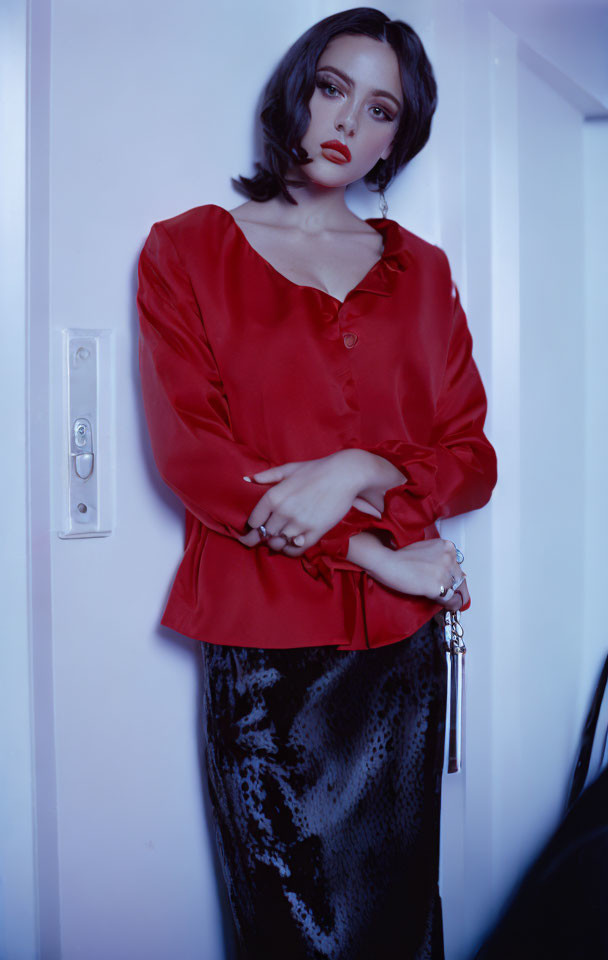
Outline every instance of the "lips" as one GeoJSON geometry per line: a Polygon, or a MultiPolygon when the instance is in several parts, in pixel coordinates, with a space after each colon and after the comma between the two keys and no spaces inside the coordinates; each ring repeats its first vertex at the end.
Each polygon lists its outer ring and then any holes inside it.
{"type": "Polygon", "coordinates": [[[331,159],[335,162],[345,163],[346,162],[350,162],[351,156],[349,149],[346,145],[337,140],[330,140],[320,144],[321,148],[333,151],[338,154],[343,158],[339,160],[333,157],[327,157],[331,159]]]}

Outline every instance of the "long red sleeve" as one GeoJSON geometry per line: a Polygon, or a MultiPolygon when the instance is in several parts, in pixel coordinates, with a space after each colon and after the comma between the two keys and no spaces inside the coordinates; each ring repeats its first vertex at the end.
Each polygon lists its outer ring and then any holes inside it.
{"type": "Polygon", "coordinates": [[[453,283],[453,320],[446,367],[432,430],[428,464],[425,474],[421,475],[419,461],[412,467],[407,446],[404,452],[399,444],[381,444],[374,452],[386,457],[407,476],[414,475],[416,496],[408,483],[389,489],[385,495],[385,511],[397,548],[412,542],[412,533],[418,528],[440,519],[462,514],[482,507],[488,502],[497,481],[497,460],[495,452],[484,432],[487,404],[486,394],[472,352],[472,339],[457,288],[453,283]]]}
{"type": "Polygon", "coordinates": [[[160,475],[193,515],[214,531],[235,538],[248,532],[247,519],[264,491],[241,478],[273,465],[232,435],[230,414],[215,360],[206,337],[202,319],[188,275],[167,232],[159,223],[153,225],[139,258],[137,303],[139,315],[139,365],[144,407],[154,456],[160,475]]]}

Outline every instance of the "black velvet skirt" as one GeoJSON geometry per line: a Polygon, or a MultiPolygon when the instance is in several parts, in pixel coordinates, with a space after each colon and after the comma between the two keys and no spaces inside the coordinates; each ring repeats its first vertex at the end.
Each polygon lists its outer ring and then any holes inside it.
{"type": "Polygon", "coordinates": [[[233,915],[240,958],[244,960],[315,958],[319,960],[426,960],[444,959],[442,913],[438,884],[441,788],[444,752],[447,675],[441,615],[436,615],[409,638],[374,650],[339,651],[334,647],[268,649],[202,644],[204,762],[219,854],[233,915]]]}

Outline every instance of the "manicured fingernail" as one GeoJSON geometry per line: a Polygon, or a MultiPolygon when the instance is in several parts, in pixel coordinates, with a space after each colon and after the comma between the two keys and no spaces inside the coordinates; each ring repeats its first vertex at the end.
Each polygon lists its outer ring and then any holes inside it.
{"type": "Polygon", "coordinates": [[[243,479],[248,482],[252,482],[250,477],[248,476],[243,476],[243,479]]]}

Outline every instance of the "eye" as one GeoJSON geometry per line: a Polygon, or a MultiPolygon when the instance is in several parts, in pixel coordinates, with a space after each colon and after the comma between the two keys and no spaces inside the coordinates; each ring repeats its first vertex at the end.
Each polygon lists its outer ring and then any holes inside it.
{"type": "Polygon", "coordinates": [[[390,114],[383,108],[377,105],[375,105],[371,110],[378,110],[381,112],[374,115],[377,119],[392,122],[395,118],[390,114]]]}
{"type": "Polygon", "coordinates": [[[339,94],[340,92],[338,88],[333,84],[328,81],[320,79],[322,80],[317,80],[316,86],[320,89],[326,92],[324,93],[331,98],[335,98],[335,95],[328,91],[335,91],[339,94]]]}
{"type": "MultiPolygon", "coordinates": [[[[315,82],[316,86],[323,91],[324,95],[331,99],[335,99],[343,94],[340,89],[328,79],[322,78],[317,78],[315,82]]],[[[384,108],[379,105],[374,105],[371,110],[380,112],[372,113],[374,118],[382,122],[393,122],[395,117],[384,108]]]]}

